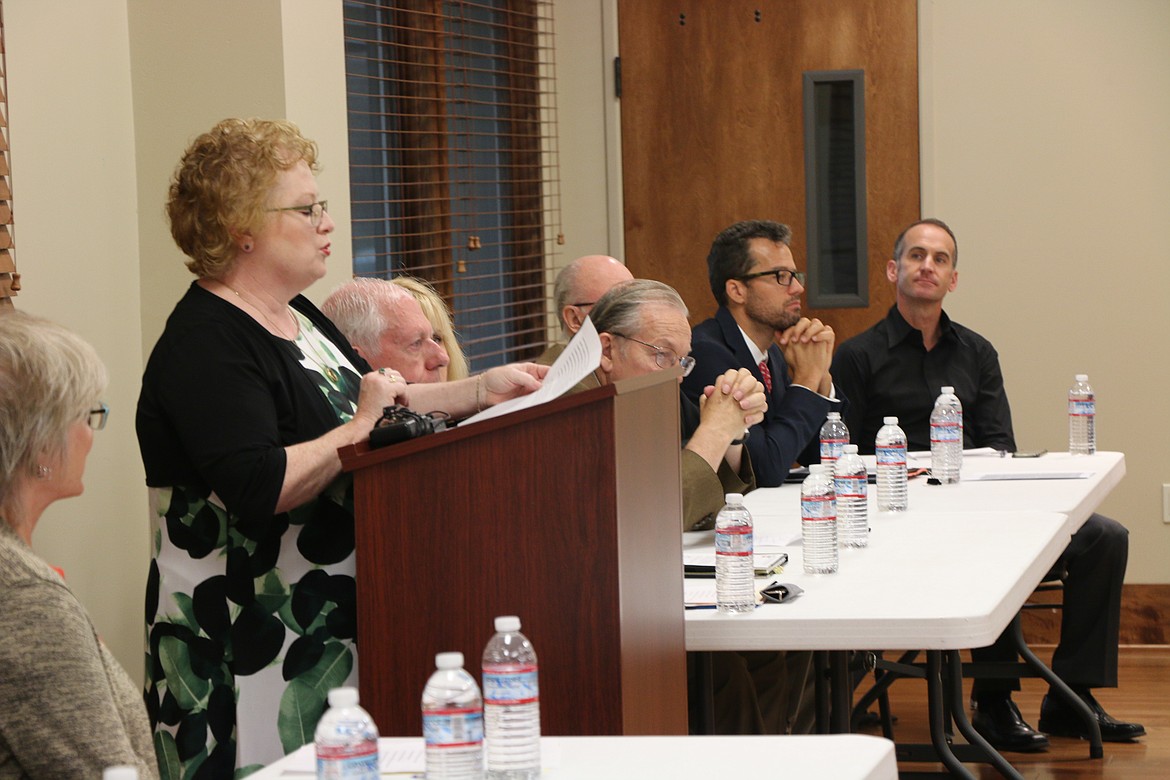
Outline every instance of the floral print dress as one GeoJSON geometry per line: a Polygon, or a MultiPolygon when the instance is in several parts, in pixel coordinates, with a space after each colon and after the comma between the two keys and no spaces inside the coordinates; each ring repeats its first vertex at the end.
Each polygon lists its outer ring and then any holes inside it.
{"type": "MultiPolygon", "coordinates": [[[[224,507],[233,505],[206,484],[151,485],[153,547],[146,598],[148,641],[146,696],[162,778],[239,778],[310,741],[330,688],[356,684],[356,608],[352,480],[344,473],[314,500],[286,513],[266,516],[236,514],[224,507]]],[[[263,346],[285,352],[292,373],[267,377],[281,388],[300,371],[327,402],[336,426],[353,417],[361,377],[344,351],[322,333],[319,311],[313,319],[297,310],[301,330],[294,343],[263,333],[251,333],[263,346]]],[[[139,436],[143,441],[144,403],[156,404],[163,393],[148,393],[146,378],[139,410],[139,436]]],[[[230,427],[221,433],[229,448],[237,432],[244,446],[250,437],[230,427]]],[[[289,402],[276,399],[276,418],[284,418],[289,402]]]]}

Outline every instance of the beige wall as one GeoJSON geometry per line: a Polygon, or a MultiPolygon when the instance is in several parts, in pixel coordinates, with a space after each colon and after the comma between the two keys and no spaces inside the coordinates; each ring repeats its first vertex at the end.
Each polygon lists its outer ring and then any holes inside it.
{"type": "MultiPolygon", "coordinates": [[[[1133,530],[1130,581],[1170,582],[1158,488],[1170,479],[1164,442],[1170,439],[1166,414],[1141,415],[1167,380],[1167,309],[1158,296],[1170,274],[1166,243],[1154,234],[1170,204],[1170,148],[1164,140],[1170,121],[1170,7],[1159,0],[1108,4],[1086,0],[922,2],[923,208],[953,221],[963,245],[962,283],[950,307],[955,316],[989,335],[1001,349],[1021,446],[1064,448],[1063,391],[1073,371],[1089,371],[1101,397],[1101,446],[1128,452],[1129,476],[1105,507],[1133,530]]],[[[120,660],[137,676],[142,665],[142,595],[148,558],[145,489],[133,431],[133,415],[144,358],[190,278],[168,236],[161,209],[169,174],[189,139],[226,115],[288,116],[319,142],[324,169],[320,185],[340,226],[348,225],[348,185],[340,4],[306,0],[172,0],[88,0],[84,3],[6,0],[5,13],[18,260],[26,286],[16,305],[65,323],[93,342],[111,369],[111,424],[97,439],[87,471],[85,496],[50,507],[33,540],[40,554],[61,566],[120,660]]],[[[557,0],[561,180],[566,240],[561,260],[604,250],[620,257],[620,158],[612,134],[617,115],[609,82],[614,41],[613,0],[557,0]]],[[[329,276],[308,292],[318,300],[350,272],[349,230],[338,227],[329,276]]]]}
{"type": "Polygon", "coordinates": [[[93,615],[100,633],[131,673],[141,673],[143,649],[143,596],[149,548],[143,473],[133,433],[134,413],[142,367],[139,297],[140,281],[135,129],[132,119],[131,69],[126,0],[90,0],[84,3],[8,0],[4,4],[17,261],[25,286],[15,303],[20,309],[54,319],[77,331],[93,344],[110,370],[111,382],[106,398],[112,411],[107,429],[97,434],[86,471],[84,496],[50,506],[36,529],[33,546],[45,559],[64,568],[70,585],[93,615]]]}
{"type": "Polygon", "coordinates": [[[920,56],[923,213],[946,219],[960,238],[960,284],[946,306],[954,318],[986,335],[999,348],[1020,448],[1067,450],[1065,395],[1074,373],[1087,372],[1098,395],[1098,446],[1126,452],[1127,476],[1101,509],[1131,529],[1128,582],[1170,582],[1170,526],[1161,523],[1161,485],[1170,482],[1170,419],[1161,396],[1170,378],[1170,311],[1164,293],[1170,285],[1170,245],[1165,236],[1170,195],[1170,5],[1162,0],[980,0],[920,0],[920,56]]]}

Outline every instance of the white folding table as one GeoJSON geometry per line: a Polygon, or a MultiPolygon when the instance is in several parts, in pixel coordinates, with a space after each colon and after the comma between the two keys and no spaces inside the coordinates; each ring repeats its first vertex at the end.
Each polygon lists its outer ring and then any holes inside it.
{"type": "MultiPolygon", "coordinates": [[[[823,780],[895,780],[898,776],[893,743],[886,739],[862,735],[833,735],[825,736],[784,736],[542,737],[542,780],[639,780],[664,776],[679,780],[711,780],[715,778],[761,778],[777,776],[816,778],[823,780]]],[[[313,777],[314,746],[308,745],[250,776],[255,780],[271,780],[313,777]]],[[[416,759],[405,764],[408,769],[398,773],[383,772],[382,777],[421,777],[422,738],[382,738],[379,742],[381,752],[394,751],[416,759]]]]}
{"type": "MultiPolygon", "coordinates": [[[[764,605],[747,615],[722,615],[712,610],[689,610],[686,615],[686,644],[689,651],[756,650],[831,650],[835,731],[847,731],[852,691],[845,662],[848,651],[866,648],[886,650],[927,650],[932,707],[942,691],[942,673],[951,685],[961,685],[958,650],[990,645],[1004,631],[1034,588],[1048,572],[1081,524],[1124,474],[1124,456],[1116,452],[1085,457],[1054,454],[1034,459],[1016,459],[974,454],[964,458],[961,483],[929,486],[923,476],[910,482],[908,512],[887,514],[874,511],[874,485],[870,489],[870,540],[868,548],[841,550],[839,572],[829,575],[805,575],[799,547],[788,547],[789,564],[773,579],[801,586],[805,593],[789,603],[764,605]],[[1084,478],[975,480],[984,474],[1021,475],[1088,474],[1084,478]]],[[[745,498],[755,520],[757,545],[770,539],[789,539],[799,535],[799,485],[757,490],[745,498]]],[[[1015,771],[973,731],[960,708],[955,721],[971,743],[983,747],[1000,771],[1012,776],[1015,771]]],[[[955,774],[967,774],[940,735],[931,735],[943,761],[955,774]]],[[[685,535],[684,546],[711,545],[712,533],[685,535]]]]}

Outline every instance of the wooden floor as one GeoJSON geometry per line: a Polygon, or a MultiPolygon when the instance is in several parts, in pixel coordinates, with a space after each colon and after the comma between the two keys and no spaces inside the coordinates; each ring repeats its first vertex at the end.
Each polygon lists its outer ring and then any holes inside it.
{"type": "MultiPolygon", "coordinates": [[[[1118,689],[1095,689],[1094,694],[1109,713],[1123,720],[1140,722],[1146,727],[1147,736],[1134,743],[1105,743],[1104,759],[1088,759],[1088,742],[1069,738],[1051,738],[1050,751],[1035,754],[1003,753],[1025,778],[1041,780],[1077,780],[1104,778],[1123,780],[1149,778],[1170,779],[1170,646],[1121,646],[1118,689]]],[[[896,740],[910,743],[929,742],[926,714],[926,684],[919,680],[901,680],[891,688],[891,709],[897,717],[896,740]]],[[[1035,679],[1024,679],[1021,691],[1013,696],[1027,722],[1036,728],[1041,700],[1047,689],[1046,683],[1035,679]]],[[[901,772],[942,771],[942,765],[899,763],[901,772]]],[[[980,780],[1000,777],[989,765],[968,765],[980,780]]],[[[1033,647],[1037,654],[1046,662],[1050,660],[1052,647],[1033,647]]],[[[875,728],[870,733],[881,733],[875,728]]]]}

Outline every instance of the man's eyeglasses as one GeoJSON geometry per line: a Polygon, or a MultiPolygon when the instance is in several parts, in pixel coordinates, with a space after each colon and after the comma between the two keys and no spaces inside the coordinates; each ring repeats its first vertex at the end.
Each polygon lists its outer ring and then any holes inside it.
{"type": "Polygon", "coordinates": [[[687,377],[694,368],[696,361],[692,356],[678,357],[673,350],[661,347],[638,340],[620,333],[611,332],[611,335],[623,338],[645,346],[655,351],[655,361],[657,366],[664,369],[672,367],[677,364],[681,366],[683,371],[682,376],[687,377]]]}
{"type": "Polygon", "coordinates": [[[567,305],[579,308],[590,308],[596,305],[596,301],[592,302],[586,302],[572,303],[567,305]]]}
{"type": "Polygon", "coordinates": [[[88,413],[87,421],[89,426],[94,430],[103,430],[107,423],[109,414],[109,408],[106,403],[101,402],[98,408],[91,409],[88,413]]]}
{"type": "Polygon", "coordinates": [[[288,207],[268,209],[269,212],[282,212],[291,211],[299,213],[308,217],[311,227],[318,227],[323,219],[323,215],[327,212],[328,204],[327,200],[323,200],[314,203],[301,206],[288,207]]]}
{"type": "Polygon", "coordinates": [[[766,276],[774,276],[777,284],[786,287],[791,285],[794,280],[803,285],[805,280],[805,275],[804,273],[786,269],[777,269],[765,271],[757,272],[738,277],[739,281],[745,281],[766,276]]]}

